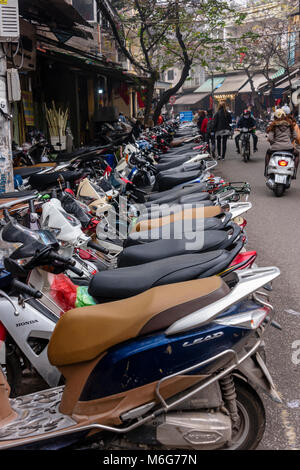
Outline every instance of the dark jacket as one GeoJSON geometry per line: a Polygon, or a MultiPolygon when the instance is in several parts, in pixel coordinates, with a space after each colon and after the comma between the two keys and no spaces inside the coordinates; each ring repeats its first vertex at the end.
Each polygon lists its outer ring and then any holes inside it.
{"type": "Polygon", "coordinates": [[[230,125],[232,121],[232,118],[230,113],[221,109],[215,114],[214,119],[214,128],[215,132],[220,132],[218,131],[226,130],[230,131],[230,125]]]}
{"type": "Polygon", "coordinates": [[[237,128],[242,129],[242,128],[246,128],[250,129],[256,126],[256,122],[254,118],[251,115],[249,118],[245,118],[242,114],[239,119],[237,124],[237,128]]]}
{"type": "Polygon", "coordinates": [[[208,120],[207,127],[207,131],[206,129],[207,134],[211,134],[214,133],[215,129],[215,123],[213,118],[209,118],[208,120]]]}

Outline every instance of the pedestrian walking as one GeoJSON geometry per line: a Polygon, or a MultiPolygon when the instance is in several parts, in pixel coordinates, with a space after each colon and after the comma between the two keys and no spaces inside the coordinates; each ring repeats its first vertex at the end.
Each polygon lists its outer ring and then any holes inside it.
{"type": "Polygon", "coordinates": [[[203,118],[200,130],[202,136],[205,142],[206,140],[207,142],[207,128],[208,120],[207,113],[208,112],[204,111],[205,113],[204,120],[203,118]]]}
{"type": "Polygon", "coordinates": [[[225,159],[225,157],[227,146],[227,141],[231,130],[230,126],[232,119],[230,113],[226,110],[226,106],[225,102],[221,102],[219,106],[218,110],[214,117],[214,122],[215,136],[217,141],[217,145],[218,159],[225,159]]]}
{"type": "Polygon", "coordinates": [[[200,110],[199,113],[199,115],[197,123],[198,128],[201,134],[201,129],[202,123],[206,116],[206,114],[204,110],[200,110]]]}
{"type": "Polygon", "coordinates": [[[213,158],[215,158],[215,150],[216,146],[215,135],[213,112],[212,110],[208,110],[207,114],[208,116],[208,120],[206,130],[206,140],[209,146],[209,150],[212,155],[213,158]]]}

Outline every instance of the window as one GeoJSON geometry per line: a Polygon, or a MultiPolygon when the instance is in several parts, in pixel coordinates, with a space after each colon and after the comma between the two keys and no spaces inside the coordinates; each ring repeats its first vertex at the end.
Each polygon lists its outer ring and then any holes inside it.
{"type": "Polygon", "coordinates": [[[174,70],[169,70],[167,73],[167,80],[170,81],[174,80],[174,70]]]}
{"type": "Polygon", "coordinates": [[[91,22],[97,22],[97,14],[96,1],[94,0],[72,0],[72,5],[86,21],[91,22]]]}
{"type": "Polygon", "coordinates": [[[123,52],[119,49],[118,48],[117,55],[117,62],[122,63],[127,61],[127,59],[123,52]]]}

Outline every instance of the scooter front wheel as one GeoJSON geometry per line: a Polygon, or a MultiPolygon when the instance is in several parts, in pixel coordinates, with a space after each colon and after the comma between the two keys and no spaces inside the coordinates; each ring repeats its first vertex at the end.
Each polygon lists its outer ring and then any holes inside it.
{"type": "Polygon", "coordinates": [[[10,394],[10,398],[14,398],[22,394],[22,367],[20,361],[20,359],[17,354],[14,347],[10,344],[6,344],[6,362],[4,370],[8,383],[11,388],[10,394]]]}

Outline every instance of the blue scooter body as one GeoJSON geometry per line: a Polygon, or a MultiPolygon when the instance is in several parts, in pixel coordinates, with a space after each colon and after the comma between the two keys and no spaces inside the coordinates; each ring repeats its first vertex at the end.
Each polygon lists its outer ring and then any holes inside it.
{"type": "MultiPolygon", "coordinates": [[[[88,401],[106,397],[138,388],[156,381],[202,362],[228,349],[234,349],[239,342],[252,332],[251,330],[240,327],[225,326],[215,323],[211,323],[202,327],[183,334],[172,336],[166,336],[164,332],[160,332],[131,340],[110,348],[105,356],[98,363],[90,375],[81,393],[80,401],[88,401]]],[[[251,301],[245,301],[235,305],[226,311],[222,316],[237,314],[262,307],[251,301]]],[[[202,374],[202,370],[195,369],[192,374],[202,374]]]]}

